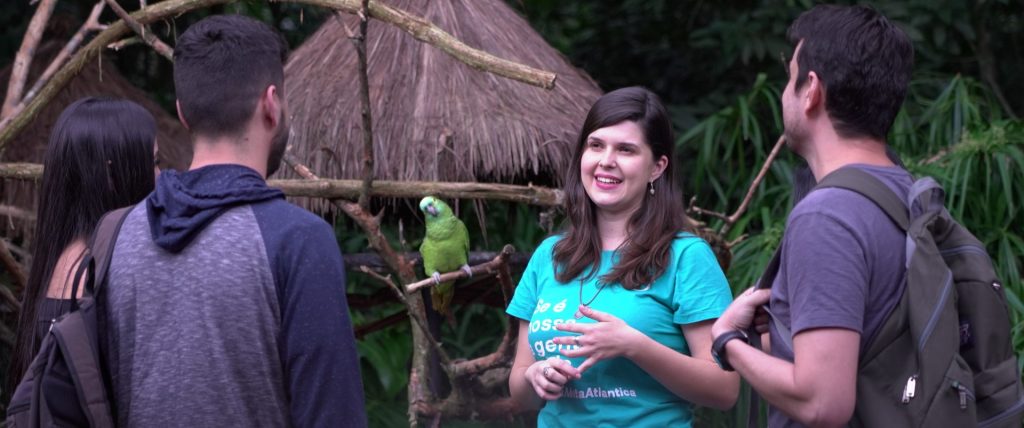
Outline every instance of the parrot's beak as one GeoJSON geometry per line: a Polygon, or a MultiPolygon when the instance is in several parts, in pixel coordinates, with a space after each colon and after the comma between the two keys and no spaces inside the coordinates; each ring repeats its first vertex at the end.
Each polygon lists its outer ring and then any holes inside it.
{"type": "Polygon", "coordinates": [[[426,212],[432,216],[437,216],[438,212],[437,208],[433,205],[428,205],[426,208],[426,212]]]}

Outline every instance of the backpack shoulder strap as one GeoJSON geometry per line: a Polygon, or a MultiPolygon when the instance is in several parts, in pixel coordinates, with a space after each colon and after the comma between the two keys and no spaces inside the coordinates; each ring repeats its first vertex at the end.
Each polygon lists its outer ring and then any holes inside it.
{"type": "Polygon", "coordinates": [[[84,412],[89,421],[91,427],[113,427],[114,423],[109,412],[109,408],[101,365],[94,350],[94,345],[84,314],[80,311],[70,313],[56,328],[51,330],[61,351],[65,356],[64,360],[73,379],[76,390],[84,412]]]}
{"type": "Polygon", "coordinates": [[[907,206],[896,193],[878,179],[870,174],[859,169],[847,167],[836,170],[826,176],[813,189],[828,188],[840,188],[856,192],[871,200],[885,212],[903,231],[908,231],[910,222],[907,206]]]}
{"type": "Polygon", "coordinates": [[[98,289],[104,283],[116,242],[116,239],[126,217],[136,205],[120,208],[109,212],[101,218],[89,244],[90,251],[95,264],[94,281],[91,282],[95,288],[91,291],[95,294],[98,289]]]}

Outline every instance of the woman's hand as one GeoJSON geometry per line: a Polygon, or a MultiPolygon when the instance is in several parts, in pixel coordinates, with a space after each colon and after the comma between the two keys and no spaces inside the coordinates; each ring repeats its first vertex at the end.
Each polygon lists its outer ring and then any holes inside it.
{"type": "Polygon", "coordinates": [[[580,376],[580,371],[573,367],[568,361],[556,357],[552,357],[545,360],[538,361],[529,366],[525,372],[525,377],[528,383],[533,387],[536,394],[541,398],[545,400],[554,400],[559,399],[562,395],[565,384],[572,379],[578,379],[580,376]]]}
{"type": "Polygon", "coordinates": [[[592,324],[571,323],[557,325],[556,330],[579,333],[575,336],[564,336],[553,339],[554,343],[566,345],[576,345],[578,348],[562,350],[561,354],[570,358],[584,357],[588,358],[576,369],[581,373],[601,360],[623,356],[629,357],[639,346],[640,342],[644,339],[644,335],[615,316],[596,310],[584,305],[580,305],[579,310],[585,316],[599,322],[592,324]]]}

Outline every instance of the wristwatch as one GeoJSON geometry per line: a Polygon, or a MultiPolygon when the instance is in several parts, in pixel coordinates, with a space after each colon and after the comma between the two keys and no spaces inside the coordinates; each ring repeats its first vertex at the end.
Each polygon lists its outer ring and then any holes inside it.
{"type": "Polygon", "coordinates": [[[748,337],[747,334],[739,330],[733,330],[720,335],[714,340],[711,351],[713,357],[719,367],[726,371],[734,371],[734,369],[729,363],[726,356],[726,351],[725,347],[728,342],[734,339],[742,339],[746,341],[748,337]]]}

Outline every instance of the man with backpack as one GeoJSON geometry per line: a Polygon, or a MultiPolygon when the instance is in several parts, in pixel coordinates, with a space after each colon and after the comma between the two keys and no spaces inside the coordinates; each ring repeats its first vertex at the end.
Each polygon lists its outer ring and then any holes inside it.
{"type": "Polygon", "coordinates": [[[104,291],[98,295],[115,419],[120,426],[366,426],[366,419],[358,358],[345,295],[345,271],[332,227],[316,216],[285,201],[281,191],[267,187],[265,178],[279,168],[289,133],[283,71],[287,48],[282,37],[265,24],[243,16],[211,16],[191,26],[176,40],[174,74],[179,117],[193,138],[194,157],[188,172],[163,171],[154,192],[127,215],[117,237],[104,291]]]}
{"type": "MultiPolygon", "coordinates": [[[[794,48],[782,100],[787,146],[805,159],[818,185],[791,210],[779,251],[760,285],[741,294],[713,327],[713,352],[723,369],[737,371],[769,405],[769,427],[817,426],[972,426],[984,411],[1001,417],[1014,411],[1012,403],[1021,395],[1015,357],[1009,349],[1009,317],[987,255],[976,270],[982,279],[969,292],[987,293],[985,305],[1005,311],[991,322],[971,322],[958,314],[956,292],[961,290],[943,259],[946,236],[932,237],[935,230],[952,230],[954,224],[936,202],[942,192],[931,180],[916,180],[887,156],[886,137],[906,95],[913,62],[913,47],[905,32],[870,7],[822,5],[803,13],[790,27],[787,35],[794,48]],[[973,377],[990,365],[965,352],[964,327],[971,332],[983,328],[1005,333],[992,340],[1005,348],[984,355],[1001,367],[985,376],[973,377]],[[762,327],[760,308],[767,303],[771,316],[768,353],[746,344],[752,324],[762,327]],[[982,384],[1000,390],[1003,398],[983,403],[980,395],[982,384]],[[982,408],[1010,398],[1002,409],[982,408]],[[928,259],[933,265],[917,266],[928,259]]],[[[961,242],[984,255],[979,242],[956,225],[966,235],[961,242]]]]}

